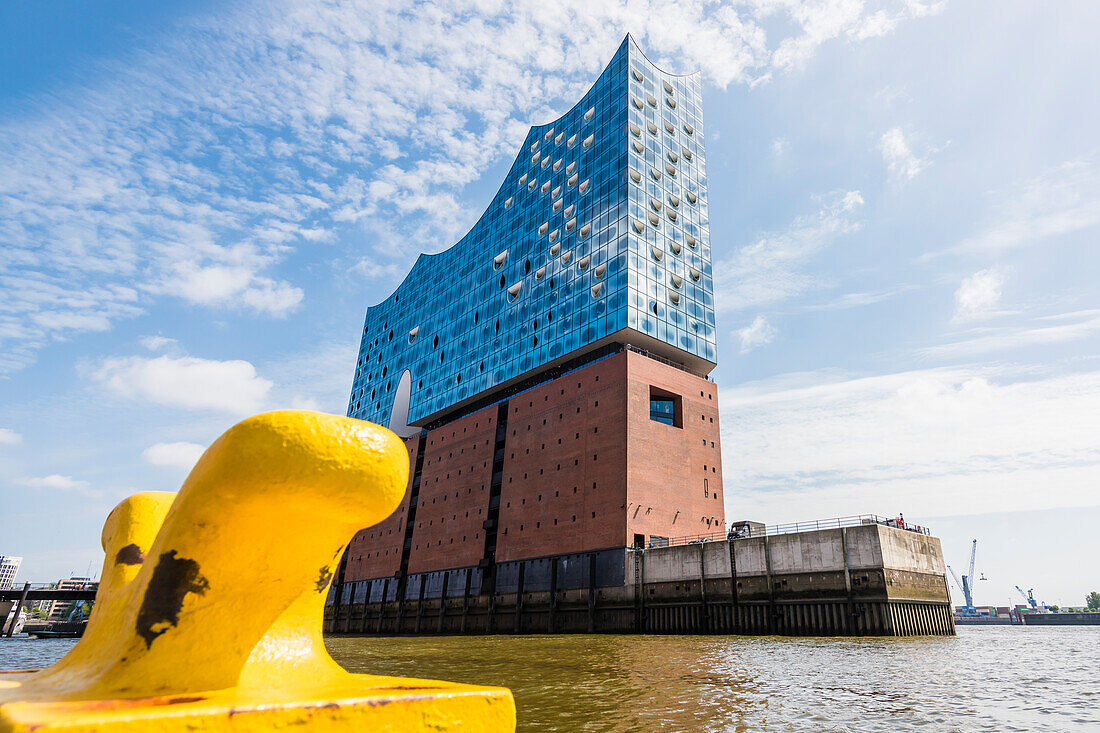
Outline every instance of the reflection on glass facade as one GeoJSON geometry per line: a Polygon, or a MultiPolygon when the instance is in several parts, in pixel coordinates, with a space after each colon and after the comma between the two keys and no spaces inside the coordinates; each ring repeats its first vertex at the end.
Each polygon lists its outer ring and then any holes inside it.
{"type": "Polygon", "coordinates": [[[402,372],[412,373],[408,423],[418,423],[528,373],[608,340],[674,349],[678,360],[714,366],[716,356],[703,124],[698,77],[667,75],[650,63],[628,35],[596,83],[573,109],[549,124],[532,128],[506,179],[483,216],[460,242],[440,254],[421,256],[393,295],[367,311],[348,415],[386,424],[402,372]]]}
{"type": "Polygon", "coordinates": [[[659,422],[669,425],[675,425],[674,410],[674,402],[672,398],[660,397],[651,397],[650,402],[650,419],[659,422]]]}

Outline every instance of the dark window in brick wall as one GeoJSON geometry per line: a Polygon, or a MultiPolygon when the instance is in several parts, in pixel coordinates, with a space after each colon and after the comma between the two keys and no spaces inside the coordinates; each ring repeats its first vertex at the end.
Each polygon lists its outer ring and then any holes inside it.
{"type": "Polygon", "coordinates": [[[675,427],[682,428],[682,401],[680,396],[651,386],[650,391],[650,419],[654,421],[675,427]]]}

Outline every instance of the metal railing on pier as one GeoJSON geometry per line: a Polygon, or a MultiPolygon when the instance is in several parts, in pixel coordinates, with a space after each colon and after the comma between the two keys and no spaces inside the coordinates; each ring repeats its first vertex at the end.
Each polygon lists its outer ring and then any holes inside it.
{"type": "Polygon", "coordinates": [[[661,539],[648,543],[647,548],[667,546],[674,546],[732,539],[780,535],[784,534],[876,524],[929,536],[931,532],[928,527],[907,522],[902,517],[890,518],[872,514],[868,514],[775,525],[751,525],[735,526],[728,531],[661,539]]]}

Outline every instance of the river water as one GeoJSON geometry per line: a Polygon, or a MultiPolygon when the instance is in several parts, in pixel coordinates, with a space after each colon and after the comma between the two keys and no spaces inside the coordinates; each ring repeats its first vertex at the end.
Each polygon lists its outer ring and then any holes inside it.
{"type": "MultiPolygon", "coordinates": [[[[520,732],[737,731],[1100,731],[1100,627],[960,627],[955,638],[861,639],[705,636],[529,636],[385,638],[334,638],[327,641],[334,658],[351,671],[508,686],[516,697],[520,732]]],[[[40,666],[59,658],[73,643],[67,640],[40,640],[0,639],[0,669],[40,666]]]]}

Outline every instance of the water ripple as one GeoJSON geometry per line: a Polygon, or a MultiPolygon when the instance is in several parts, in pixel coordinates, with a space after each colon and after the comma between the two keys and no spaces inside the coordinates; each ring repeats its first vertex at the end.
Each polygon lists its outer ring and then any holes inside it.
{"type": "MultiPolygon", "coordinates": [[[[652,636],[532,636],[388,638],[339,638],[327,640],[334,657],[350,671],[441,679],[511,687],[518,703],[520,732],[553,732],[632,733],[636,731],[730,733],[757,731],[864,733],[907,731],[1035,731],[1075,733],[1100,730],[1100,627],[961,627],[956,638],[886,639],[652,636]]],[[[33,640],[0,638],[0,669],[39,667],[52,663],[72,647],[73,640],[33,640]]]]}

